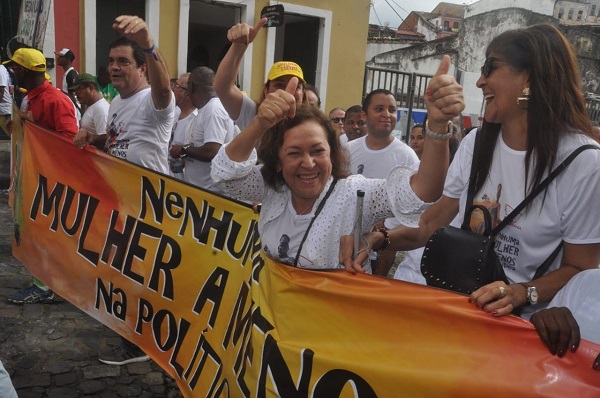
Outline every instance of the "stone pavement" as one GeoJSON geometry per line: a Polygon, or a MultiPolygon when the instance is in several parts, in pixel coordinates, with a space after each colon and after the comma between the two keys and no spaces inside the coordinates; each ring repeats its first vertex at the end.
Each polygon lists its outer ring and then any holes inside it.
{"type": "Polygon", "coordinates": [[[12,218],[8,204],[8,192],[3,189],[0,193],[0,358],[10,375],[20,398],[70,398],[91,396],[103,398],[116,397],[162,397],[173,398],[182,396],[174,380],[152,361],[121,366],[111,366],[100,363],[97,358],[98,350],[118,345],[120,340],[117,334],[61,298],[55,298],[56,302],[52,304],[29,304],[21,306],[9,304],[6,299],[9,294],[31,283],[31,275],[18,260],[11,255],[12,229],[12,218]]]}

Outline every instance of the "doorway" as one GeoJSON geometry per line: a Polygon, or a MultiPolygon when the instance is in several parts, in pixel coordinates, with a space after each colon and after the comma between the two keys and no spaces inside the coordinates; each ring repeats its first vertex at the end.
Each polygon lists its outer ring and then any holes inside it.
{"type": "Polygon", "coordinates": [[[205,66],[210,68],[215,71],[229,48],[230,43],[227,38],[227,32],[232,26],[241,21],[242,17],[242,8],[233,4],[215,2],[207,3],[197,0],[190,1],[188,36],[187,55],[187,71],[190,72],[195,68],[199,66],[205,66]]]}
{"type": "Polygon", "coordinates": [[[284,25],[277,28],[276,36],[275,53],[273,62],[283,61],[282,60],[295,62],[302,68],[306,82],[317,86],[316,81],[316,76],[318,52],[319,28],[320,22],[318,18],[307,16],[291,14],[285,14],[284,19],[284,25]]]}
{"type": "MultiPolygon", "coordinates": [[[[112,27],[115,18],[121,15],[136,15],[145,20],[146,20],[145,9],[146,0],[131,0],[127,1],[113,0],[101,0],[96,2],[96,66],[107,66],[110,42],[111,43],[120,36],[112,27]]],[[[96,75],[96,70],[88,72],[96,75]]]]}

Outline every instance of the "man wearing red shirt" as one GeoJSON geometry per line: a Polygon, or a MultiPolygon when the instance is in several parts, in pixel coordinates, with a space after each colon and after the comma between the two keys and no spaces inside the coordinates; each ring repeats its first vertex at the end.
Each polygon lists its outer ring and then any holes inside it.
{"type": "MultiPolygon", "coordinates": [[[[22,48],[15,51],[11,59],[6,63],[8,68],[12,69],[19,86],[25,88],[28,92],[28,104],[23,116],[47,128],[72,137],[79,131],[73,104],[68,96],[54,87],[45,79],[46,59],[40,51],[30,48],[22,48]]],[[[34,278],[33,284],[8,296],[8,301],[15,304],[38,303],[49,303],[53,301],[54,293],[40,281],[34,278]]]]}
{"type": "Polygon", "coordinates": [[[28,105],[24,115],[29,119],[45,127],[66,135],[75,135],[78,130],[77,121],[73,104],[67,95],[53,87],[45,78],[46,64],[46,59],[40,51],[30,48],[21,48],[16,50],[11,59],[7,62],[7,66],[12,70],[19,86],[28,90],[28,105]]]}

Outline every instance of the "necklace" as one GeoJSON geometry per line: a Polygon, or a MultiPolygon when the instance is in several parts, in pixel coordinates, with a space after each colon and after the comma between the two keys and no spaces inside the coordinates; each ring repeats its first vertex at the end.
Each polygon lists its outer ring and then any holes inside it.
{"type": "Polygon", "coordinates": [[[299,217],[299,215],[303,215],[307,214],[308,211],[313,207],[314,203],[312,203],[308,205],[305,209],[300,212],[296,212],[299,217]]]}
{"type": "Polygon", "coordinates": [[[292,218],[294,225],[299,221],[299,219],[308,214],[310,214],[310,209],[314,206],[314,202],[309,204],[308,206],[301,211],[296,211],[295,207],[292,201],[290,201],[291,208],[292,212],[292,218]]]}

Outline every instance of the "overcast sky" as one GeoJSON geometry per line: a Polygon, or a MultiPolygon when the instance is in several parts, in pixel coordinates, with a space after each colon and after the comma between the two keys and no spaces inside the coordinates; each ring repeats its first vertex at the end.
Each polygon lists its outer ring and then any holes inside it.
{"type": "MultiPolygon", "coordinates": [[[[372,5],[370,15],[370,23],[373,24],[385,25],[388,21],[391,28],[397,28],[400,24],[402,20],[401,18],[405,18],[411,11],[421,11],[430,12],[442,1],[436,0],[371,0],[372,5]]],[[[471,4],[476,0],[444,0],[448,3],[461,4],[471,4]]]]}

